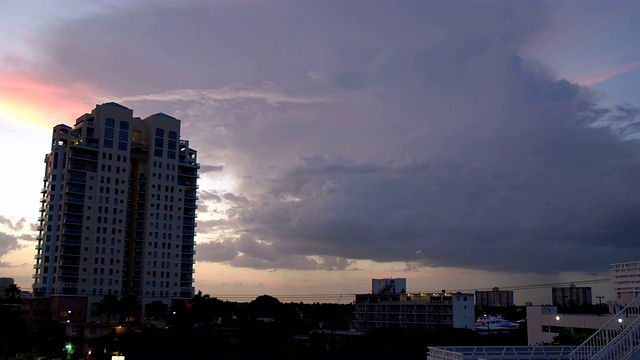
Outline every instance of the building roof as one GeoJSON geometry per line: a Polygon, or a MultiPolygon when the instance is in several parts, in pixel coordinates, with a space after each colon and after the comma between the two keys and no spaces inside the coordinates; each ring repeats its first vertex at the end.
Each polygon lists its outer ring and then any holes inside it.
{"type": "Polygon", "coordinates": [[[171,116],[161,112],[154,114],[154,116],[160,116],[169,118],[178,120],[177,119],[171,116]]]}
{"type": "Polygon", "coordinates": [[[104,103],[101,105],[105,105],[114,106],[130,110],[130,109],[124,106],[114,102],[107,102],[109,103],[104,103]]]}

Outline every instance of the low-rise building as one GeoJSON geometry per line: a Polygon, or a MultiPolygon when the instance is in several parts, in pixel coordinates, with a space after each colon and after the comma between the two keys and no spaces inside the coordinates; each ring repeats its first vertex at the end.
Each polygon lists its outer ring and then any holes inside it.
{"type": "Polygon", "coordinates": [[[602,327],[615,315],[609,314],[559,314],[556,306],[527,306],[527,334],[529,346],[551,344],[554,338],[560,334],[563,330],[573,331],[582,330],[586,330],[594,332],[602,327]]]}
{"type": "Polygon", "coordinates": [[[450,327],[474,329],[475,323],[474,294],[468,293],[449,293],[443,291],[439,293],[421,293],[381,294],[356,294],[354,317],[354,328],[358,330],[366,330],[374,328],[403,328],[415,326],[426,326],[435,327],[446,326],[450,327]]]}

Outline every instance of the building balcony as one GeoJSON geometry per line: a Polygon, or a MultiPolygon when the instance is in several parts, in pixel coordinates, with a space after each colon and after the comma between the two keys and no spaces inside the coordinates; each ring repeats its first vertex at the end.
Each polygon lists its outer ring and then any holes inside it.
{"type": "Polygon", "coordinates": [[[70,155],[68,156],[72,159],[78,159],[92,161],[97,162],[99,157],[95,154],[90,154],[80,153],[76,151],[72,151],[70,155]]]}
{"type": "Polygon", "coordinates": [[[198,169],[200,168],[200,164],[194,161],[190,160],[182,160],[182,158],[179,162],[179,165],[182,166],[186,166],[193,167],[198,169]]]}
{"type": "Polygon", "coordinates": [[[179,170],[178,173],[179,176],[182,176],[195,178],[199,178],[200,176],[197,172],[191,171],[179,170]]]}
{"type": "Polygon", "coordinates": [[[81,252],[77,250],[70,250],[62,248],[61,254],[62,256],[66,256],[79,257],[81,254],[81,252]]]}
{"type": "Polygon", "coordinates": [[[68,260],[64,259],[59,261],[59,266],[78,267],[80,266],[79,261],[75,260],[68,260]]]}
{"type": "MultiPolygon", "coordinates": [[[[82,172],[86,172],[90,171],[91,168],[83,165],[73,164],[68,166],[68,170],[78,171],[82,172]]],[[[95,171],[95,170],[96,169],[92,170],[95,171]]]]}
{"type": "Polygon", "coordinates": [[[63,237],[62,241],[61,239],[61,244],[64,245],[73,245],[80,246],[81,244],[81,240],[79,239],[74,239],[67,237],[63,237]]]}
{"type": "Polygon", "coordinates": [[[83,223],[83,221],[81,219],[69,217],[65,217],[63,220],[64,225],[65,224],[82,225],[83,223]]]}
{"type": "Polygon", "coordinates": [[[72,175],[68,177],[67,182],[68,183],[74,183],[85,184],[86,182],[85,178],[82,176],[76,175],[72,175]]]}
{"type": "Polygon", "coordinates": [[[76,204],[84,204],[84,199],[81,197],[73,196],[69,196],[66,198],[66,202],[76,204]]]}
{"type": "Polygon", "coordinates": [[[179,180],[178,183],[179,185],[191,188],[199,189],[199,186],[194,182],[193,181],[179,180]]]}
{"type": "Polygon", "coordinates": [[[92,149],[99,150],[99,144],[97,143],[97,139],[91,138],[92,142],[84,142],[80,139],[72,141],[71,145],[88,149],[92,149]]]}
{"type": "Polygon", "coordinates": [[[72,206],[68,206],[63,209],[64,214],[65,213],[78,214],[83,214],[83,212],[82,208],[77,208],[72,206]]]}
{"type": "Polygon", "coordinates": [[[58,275],[60,277],[77,277],[79,276],[79,272],[77,271],[60,271],[58,275]]]}
{"type": "Polygon", "coordinates": [[[68,227],[64,227],[62,231],[62,234],[71,235],[82,235],[82,230],[74,229],[68,227]]]}
{"type": "Polygon", "coordinates": [[[85,194],[85,190],[84,187],[74,186],[67,186],[65,189],[66,194],[67,193],[80,194],[85,194]]]}

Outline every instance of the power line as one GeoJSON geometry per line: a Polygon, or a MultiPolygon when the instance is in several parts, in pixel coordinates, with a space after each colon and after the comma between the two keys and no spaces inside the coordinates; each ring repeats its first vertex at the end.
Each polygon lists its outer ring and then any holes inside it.
{"type": "MultiPolygon", "coordinates": [[[[583,285],[609,282],[612,280],[609,278],[603,278],[601,279],[582,280],[574,281],[569,281],[552,283],[548,283],[528,285],[501,286],[497,286],[501,290],[510,290],[514,291],[523,290],[529,290],[545,288],[558,287],[576,285],[583,285]]],[[[494,288],[480,288],[476,289],[456,289],[456,291],[472,291],[476,290],[481,291],[490,291],[494,288]]]]}
{"type": "MultiPolygon", "coordinates": [[[[279,294],[267,295],[277,299],[283,302],[321,302],[342,303],[340,302],[350,303],[354,298],[356,294],[333,293],[331,294],[279,294]]],[[[503,286],[496,286],[501,290],[519,291],[524,290],[529,290],[576,285],[585,285],[609,282],[611,278],[602,278],[598,279],[582,280],[550,283],[523,285],[503,286]]],[[[268,294],[255,295],[245,294],[237,294],[235,295],[210,295],[211,298],[215,298],[220,300],[246,302],[254,300],[260,296],[268,294]]],[[[454,292],[491,291],[493,288],[460,289],[448,290],[448,292],[454,292]]],[[[418,291],[422,293],[437,293],[440,291],[418,291]]]]}

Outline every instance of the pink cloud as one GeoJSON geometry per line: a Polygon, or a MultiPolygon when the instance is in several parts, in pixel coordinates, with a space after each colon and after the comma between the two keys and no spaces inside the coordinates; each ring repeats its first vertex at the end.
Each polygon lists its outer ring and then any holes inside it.
{"type": "Polygon", "coordinates": [[[594,85],[599,83],[610,79],[618,75],[631,71],[640,66],[640,62],[634,62],[607,69],[594,73],[585,75],[572,80],[572,81],[581,85],[588,86],[594,85]]]}
{"type": "Polygon", "coordinates": [[[39,126],[49,126],[74,119],[91,109],[95,104],[90,100],[96,98],[95,91],[88,84],[78,83],[64,85],[49,83],[43,80],[21,73],[0,73],[0,122],[25,125],[24,124],[39,126]]]}

